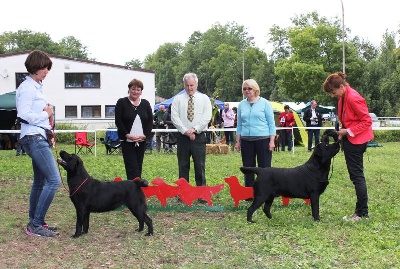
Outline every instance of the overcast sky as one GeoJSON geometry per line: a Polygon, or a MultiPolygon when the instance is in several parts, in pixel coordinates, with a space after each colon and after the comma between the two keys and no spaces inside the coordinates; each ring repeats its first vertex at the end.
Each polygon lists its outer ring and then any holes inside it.
{"type": "MultiPolygon", "coordinates": [[[[340,20],[342,16],[341,0],[280,0],[276,1],[252,0],[241,1],[233,0],[209,0],[195,1],[173,0],[116,0],[112,1],[76,0],[63,1],[51,0],[34,1],[20,0],[14,1],[6,0],[1,2],[0,17],[0,35],[6,31],[16,31],[25,29],[49,34],[52,40],[58,42],[64,37],[73,36],[88,48],[91,57],[101,62],[123,65],[128,61],[135,59],[144,60],[145,56],[155,52],[160,45],[169,42],[179,42],[184,44],[194,31],[205,32],[217,23],[224,25],[229,22],[234,22],[245,27],[250,36],[254,37],[255,45],[269,54],[270,47],[267,43],[267,35],[271,26],[275,24],[283,28],[290,26],[290,18],[313,11],[317,11],[319,15],[331,19],[337,16],[340,20]]],[[[379,45],[386,30],[390,32],[397,32],[400,24],[400,3],[396,0],[382,0],[378,1],[366,0],[343,0],[344,7],[345,27],[351,29],[351,36],[359,36],[370,41],[375,45],[379,45]]]]}

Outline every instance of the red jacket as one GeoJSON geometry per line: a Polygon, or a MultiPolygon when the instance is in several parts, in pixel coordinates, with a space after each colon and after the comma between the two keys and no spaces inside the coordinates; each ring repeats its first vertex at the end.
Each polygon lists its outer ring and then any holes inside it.
{"type": "Polygon", "coordinates": [[[349,141],[353,144],[363,144],[373,139],[374,135],[372,129],[372,120],[369,114],[368,108],[365,99],[356,91],[347,85],[345,94],[339,99],[338,106],[338,116],[343,128],[346,128],[348,132],[347,136],[349,141]]]}
{"type": "MultiPolygon", "coordinates": [[[[286,116],[286,112],[281,112],[278,118],[278,120],[280,123],[281,127],[291,127],[295,125],[295,120],[293,114],[294,113],[289,112],[286,116]]],[[[291,129],[286,129],[285,128],[286,132],[291,132],[291,129]]]]}

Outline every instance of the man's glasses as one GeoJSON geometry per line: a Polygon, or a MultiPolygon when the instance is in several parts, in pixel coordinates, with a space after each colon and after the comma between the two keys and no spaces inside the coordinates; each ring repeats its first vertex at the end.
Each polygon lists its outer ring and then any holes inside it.
{"type": "Polygon", "coordinates": [[[245,87],[244,86],[243,91],[250,91],[253,89],[249,87],[245,87]]]}

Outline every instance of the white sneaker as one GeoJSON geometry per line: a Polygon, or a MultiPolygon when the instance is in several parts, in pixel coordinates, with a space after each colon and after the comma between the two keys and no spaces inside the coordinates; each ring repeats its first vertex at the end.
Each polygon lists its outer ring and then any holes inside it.
{"type": "Polygon", "coordinates": [[[361,217],[355,214],[354,214],[350,217],[345,216],[344,215],[343,220],[352,222],[356,222],[362,220],[364,218],[368,218],[368,216],[364,217],[361,217]]]}

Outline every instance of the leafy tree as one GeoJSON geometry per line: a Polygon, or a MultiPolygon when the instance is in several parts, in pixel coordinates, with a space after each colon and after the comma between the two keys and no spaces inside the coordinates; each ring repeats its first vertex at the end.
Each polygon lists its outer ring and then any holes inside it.
{"type": "MultiPolygon", "coordinates": [[[[328,21],[325,17],[320,18],[316,12],[308,13],[291,19],[294,26],[288,28],[286,32],[282,30],[275,32],[287,34],[276,37],[272,37],[272,40],[278,40],[287,37],[288,41],[282,40],[278,44],[285,44],[286,48],[290,43],[290,50],[284,48],[285,53],[290,51],[290,57],[286,58],[282,57],[276,62],[275,73],[279,78],[277,83],[279,87],[279,91],[281,95],[289,97],[292,101],[308,101],[312,99],[316,99],[325,104],[334,104],[335,101],[322,91],[322,83],[328,74],[342,70],[342,53],[341,30],[340,23],[337,18],[332,22],[328,21]]],[[[350,44],[346,44],[346,67],[348,67],[349,72],[357,74],[362,66],[360,61],[358,60],[356,48],[350,44]]]]}
{"type": "Polygon", "coordinates": [[[58,44],[59,53],[56,54],[60,55],[65,56],[73,58],[84,59],[89,59],[88,54],[87,47],[82,44],[79,40],[72,36],[69,36],[62,38],[60,42],[58,44]]]}
{"type": "Polygon", "coordinates": [[[144,65],[146,69],[156,70],[156,83],[157,95],[165,98],[169,98],[179,92],[182,88],[182,84],[180,84],[180,90],[176,87],[177,83],[175,70],[178,65],[179,64],[182,50],[182,45],[179,43],[165,43],[157,49],[155,53],[146,57],[144,65]]]}
{"type": "Polygon", "coordinates": [[[11,53],[15,52],[24,51],[36,50],[36,49],[44,51],[50,54],[52,54],[74,58],[85,59],[89,59],[88,54],[87,47],[83,45],[80,41],[75,38],[71,36],[65,37],[58,43],[53,41],[48,34],[44,33],[39,33],[33,32],[29,30],[20,30],[16,32],[4,32],[0,37],[0,53],[11,53]]]}
{"type": "Polygon", "coordinates": [[[144,68],[144,64],[139,60],[141,59],[132,59],[131,61],[127,62],[125,62],[125,66],[127,66],[133,68],[144,68]]]}
{"type": "Polygon", "coordinates": [[[57,47],[56,43],[52,41],[48,34],[44,33],[36,33],[29,30],[20,30],[16,32],[4,32],[0,37],[0,42],[4,49],[5,53],[11,53],[20,51],[33,50],[38,49],[50,53],[57,52],[57,47]]]}

